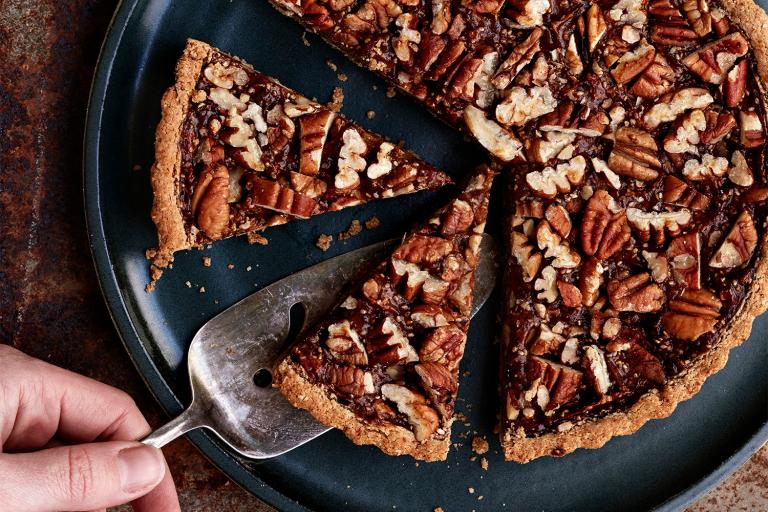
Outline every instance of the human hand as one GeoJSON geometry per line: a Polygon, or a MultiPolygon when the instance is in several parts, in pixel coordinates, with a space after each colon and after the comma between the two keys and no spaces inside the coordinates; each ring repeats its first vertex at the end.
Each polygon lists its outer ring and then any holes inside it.
{"type": "Polygon", "coordinates": [[[131,502],[136,512],[172,512],[180,510],[173,481],[161,451],[134,441],[150,433],[150,427],[130,397],[120,390],[29,357],[10,347],[0,344],[0,509],[18,512],[79,511],[96,510],[131,502]]]}

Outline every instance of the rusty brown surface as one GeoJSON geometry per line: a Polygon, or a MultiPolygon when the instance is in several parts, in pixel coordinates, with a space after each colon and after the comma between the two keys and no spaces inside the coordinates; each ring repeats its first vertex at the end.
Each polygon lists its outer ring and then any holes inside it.
{"type": "MultiPolygon", "coordinates": [[[[88,249],[82,199],[81,150],[87,95],[100,44],[117,0],[79,0],[0,0],[0,283],[0,342],[9,343],[32,355],[126,390],[132,395],[155,427],[166,420],[140,379],[124,351],[111,322],[99,290],[88,249]]],[[[234,511],[268,511],[259,501],[234,485],[196,451],[186,440],[173,443],[165,451],[179,489],[183,511],[229,510],[234,511]]],[[[763,448],[736,474],[699,501],[691,510],[768,510],[768,448],[763,448]]]]}

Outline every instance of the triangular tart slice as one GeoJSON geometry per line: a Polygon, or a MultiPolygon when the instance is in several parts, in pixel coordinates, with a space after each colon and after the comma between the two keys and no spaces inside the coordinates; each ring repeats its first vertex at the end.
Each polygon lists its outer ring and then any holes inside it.
{"type": "Polygon", "coordinates": [[[339,115],[331,107],[312,101],[256,70],[244,61],[199,41],[189,40],[177,66],[175,83],[162,98],[162,118],[156,132],[156,156],[152,171],[154,202],[152,216],[158,230],[159,246],[152,256],[156,274],[173,260],[173,253],[235,235],[254,233],[267,227],[383,198],[438,188],[452,181],[448,176],[406,151],[339,115]]]}
{"type": "Polygon", "coordinates": [[[320,322],[309,330],[291,350],[276,372],[276,384],[292,404],[308,411],[322,423],[340,429],[356,444],[371,444],[392,455],[408,454],[418,459],[431,461],[446,459],[450,441],[450,432],[458,386],[458,367],[463,355],[473,298],[474,273],[479,256],[480,243],[486,220],[489,193],[495,172],[484,166],[473,175],[462,193],[429,219],[414,226],[393,253],[320,322]]]}

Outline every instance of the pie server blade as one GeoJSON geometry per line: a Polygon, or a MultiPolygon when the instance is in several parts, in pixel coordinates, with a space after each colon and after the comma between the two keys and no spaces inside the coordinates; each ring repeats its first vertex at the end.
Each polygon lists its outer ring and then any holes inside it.
{"type": "MultiPolygon", "coordinates": [[[[327,260],[276,282],[245,298],[208,321],[194,336],[188,352],[188,365],[192,394],[191,405],[177,417],[141,441],[159,448],[193,429],[206,428],[212,431],[236,452],[247,458],[264,459],[277,456],[296,448],[331,429],[317,422],[308,412],[293,407],[271,384],[271,372],[286,352],[290,332],[295,332],[297,326],[291,326],[291,309],[303,308],[304,316],[301,329],[316,322],[336,304],[345,285],[363,271],[370,269],[398,243],[396,239],[368,246],[327,260]]],[[[494,241],[489,235],[483,235],[480,261],[476,271],[475,295],[472,316],[481,308],[493,290],[496,273],[496,249],[494,241]]]]}

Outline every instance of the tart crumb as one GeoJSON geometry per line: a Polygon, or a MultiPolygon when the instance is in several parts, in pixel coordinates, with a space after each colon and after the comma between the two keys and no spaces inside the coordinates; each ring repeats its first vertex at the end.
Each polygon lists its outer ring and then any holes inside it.
{"type": "Polygon", "coordinates": [[[342,107],[344,99],[344,93],[341,87],[335,87],[332,94],[331,101],[328,106],[333,112],[339,112],[342,107]]]}
{"type": "Polygon", "coordinates": [[[392,98],[396,95],[396,91],[394,86],[389,86],[386,91],[386,95],[388,98],[392,98]]]}
{"type": "Polygon", "coordinates": [[[187,288],[192,288],[192,285],[190,281],[186,281],[185,284],[187,288]]]}
{"type": "Polygon", "coordinates": [[[338,237],[339,240],[346,240],[355,236],[359,234],[362,230],[361,222],[356,219],[352,221],[349,227],[346,231],[339,234],[338,237]]]}
{"type": "Polygon", "coordinates": [[[311,45],[310,41],[307,38],[307,32],[303,32],[301,38],[303,43],[306,47],[310,47],[311,45]]]}
{"type": "Polygon", "coordinates": [[[335,72],[338,69],[337,66],[332,60],[328,59],[325,62],[325,63],[328,67],[330,69],[335,72]]]}
{"type": "Polygon", "coordinates": [[[318,238],[315,244],[318,248],[324,252],[330,248],[331,244],[334,239],[332,236],[325,234],[321,234],[318,238]]]}
{"type": "Polygon", "coordinates": [[[212,260],[210,256],[204,256],[202,259],[203,266],[206,267],[211,267],[212,263],[212,260]]]}
{"type": "Polygon", "coordinates": [[[372,110],[371,110],[366,113],[366,117],[369,119],[374,119],[376,112],[372,110]]]}
{"type": "Polygon", "coordinates": [[[481,468],[485,471],[487,471],[489,466],[488,460],[484,457],[480,459],[480,464],[481,468]]]}
{"type": "Polygon", "coordinates": [[[204,286],[201,286],[199,290],[199,293],[204,294],[205,292],[206,291],[204,286]]]}
{"type": "Polygon", "coordinates": [[[481,455],[487,453],[489,449],[489,444],[487,440],[476,435],[472,440],[472,449],[476,454],[481,455]]]}
{"type": "Polygon", "coordinates": [[[248,232],[247,237],[249,244],[269,245],[268,239],[261,235],[257,233],[253,232],[248,232]]]}
{"type": "Polygon", "coordinates": [[[252,268],[251,266],[247,266],[246,269],[247,272],[249,272],[253,269],[252,268]]]}
{"type": "Polygon", "coordinates": [[[378,228],[380,225],[380,221],[378,217],[374,216],[372,216],[366,220],[364,224],[366,229],[371,230],[378,228]]]}
{"type": "Polygon", "coordinates": [[[442,508],[442,507],[438,507],[440,506],[434,508],[433,512],[444,512],[442,508]]]}
{"type": "Polygon", "coordinates": [[[233,263],[229,263],[227,266],[227,269],[231,270],[235,268],[235,265],[233,263]]]}
{"type": "Polygon", "coordinates": [[[339,73],[337,76],[338,80],[344,82],[345,82],[348,80],[348,76],[344,73],[339,73]]]}
{"type": "Polygon", "coordinates": [[[469,487],[468,490],[469,494],[473,494],[475,493],[475,489],[473,487],[469,487]]]}
{"type": "Polygon", "coordinates": [[[138,164],[135,164],[132,168],[132,169],[134,172],[138,172],[142,170],[142,166],[138,164]]]}

